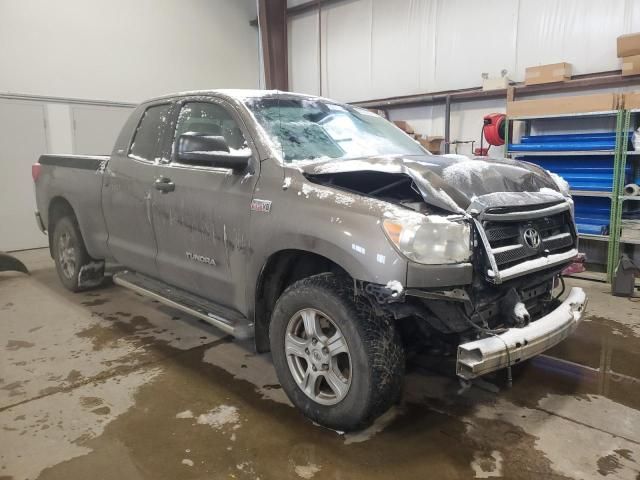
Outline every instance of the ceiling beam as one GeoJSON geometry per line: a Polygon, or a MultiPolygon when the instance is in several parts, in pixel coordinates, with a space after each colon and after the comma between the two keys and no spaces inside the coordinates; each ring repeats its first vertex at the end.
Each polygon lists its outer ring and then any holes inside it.
{"type": "MultiPolygon", "coordinates": [[[[303,14],[307,12],[315,10],[319,8],[319,7],[323,7],[338,3],[344,2],[350,0],[311,0],[288,8],[286,9],[287,17],[303,14]]],[[[248,22],[253,26],[258,26],[258,17],[248,22]]]]}

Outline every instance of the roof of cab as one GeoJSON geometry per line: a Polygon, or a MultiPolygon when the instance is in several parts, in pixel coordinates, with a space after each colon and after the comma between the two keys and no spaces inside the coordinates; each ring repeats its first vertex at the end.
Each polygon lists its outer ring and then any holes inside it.
{"type": "Polygon", "coordinates": [[[223,95],[240,101],[250,98],[257,98],[271,96],[295,96],[305,98],[320,98],[316,96],[292,92],[277,90],[240,89],[210,89],[208,90],[200,90],[186,91],[163,95],[147,100],[142,103],[147,103],[165,99],[169,99],[178,97],[191,96],[223,95]]]}

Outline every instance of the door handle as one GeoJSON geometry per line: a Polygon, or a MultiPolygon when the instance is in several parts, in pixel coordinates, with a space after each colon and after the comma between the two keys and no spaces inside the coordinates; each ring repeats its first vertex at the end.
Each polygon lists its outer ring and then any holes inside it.
{"type": "Polygon", "coordinates": [[[154,185],[155,188],[163,193],[171,192],[175,190],[175,184],[169,178],[165,177],[160,177],[155,180],[154,185]]]}

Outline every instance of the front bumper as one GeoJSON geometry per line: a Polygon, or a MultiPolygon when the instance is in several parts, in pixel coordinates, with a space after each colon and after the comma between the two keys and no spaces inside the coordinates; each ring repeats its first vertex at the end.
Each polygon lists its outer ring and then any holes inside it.
{"type": "Polygon", "coordinates": [[[508,366],[510,361],[512,365],[539,354],[552,347],[567,337],[575,330],[582,319],[588,300],[584,291],[578,287],[573,287],[565,300],[553,311],[523,328],[512,328],[502,334],[458,345],[456,368],[457,375],[465,379],[471,379],[508,366]]]}

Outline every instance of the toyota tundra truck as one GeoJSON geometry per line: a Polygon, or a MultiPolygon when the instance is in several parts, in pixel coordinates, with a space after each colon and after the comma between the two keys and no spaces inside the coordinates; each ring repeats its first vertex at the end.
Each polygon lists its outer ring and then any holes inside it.
{"type": "Polygon", "coordinates": [[[62,285],[74,292],[101,285],[107,263],[113,282],[195,316],[238,338],[253,338],[257,352],[270,351],[281,385],[293,404],[314,422],[342,431],[364,428],[400,398],[406,355],[423,349],[438,350],[455,360],[455,373],[465,381],[527,360],[565,339],[580,323],[588,299],[579,287],[565,291],[562,273],[578,256],[572,201],[565,181],[530,163],[432,154],[386,119],[360,108],[317,97],[276,91],[217,90],[182,93],[146,101],[135,109],[121,131],[110,156],[42,155],[32,170],[37,201],[36,221],[48,237],[50,250],[62,285]]]}

